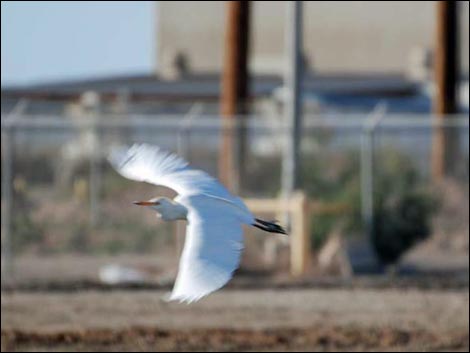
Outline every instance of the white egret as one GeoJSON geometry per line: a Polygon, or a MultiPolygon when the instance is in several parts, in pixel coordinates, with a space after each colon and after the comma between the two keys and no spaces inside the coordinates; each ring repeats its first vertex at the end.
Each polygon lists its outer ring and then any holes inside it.
{"type": "Polygon", "coordinates": [[[168,187],[180,194],[173,200],[162,197],[135,202],[136,205],[147,206],[157,212],[158,216],[167,221],[183,219],[188,221],[185,243],[179,265],[179,270],[174,287],[169,299],[184,302],[193,302],[219,289],[228,282],[239,265],[241,252],[243,248],[243,224],[251,225],[268,232],[286,234],[283,228],[274,222],[270,222],[255,218],[241,199],[233,195],[214,178],[202,171],[191,168],[185,160],[158,147],[145,144],[136,144],[129,148],[120,148],[112,150],[109,160],[115,169],[123,176],[130,179],[168,187]]]}

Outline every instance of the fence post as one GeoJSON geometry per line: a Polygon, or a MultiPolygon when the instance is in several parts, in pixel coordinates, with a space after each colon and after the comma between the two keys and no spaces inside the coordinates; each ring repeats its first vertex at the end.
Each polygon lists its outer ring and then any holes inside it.
{"type": "Polygon", "coordinates": [[[369,240],[371,240],[374,233],[374,154],[374,129],[366,127],[362,133],[361,138],[361,209],[363,224],[365,228],[365,232],[369,240]]]}
{"type": "Polygon", "coordinates": [[[2,162],[2,195],[4,201],[2,205],[1,226],[2,245],[1,252],[2,269],[1,276],[1,285],[2,287],[12,279],[13,273],[13,264],[11,230],[12,198],[12,179],[13,175],[12,166],[12,137],[13,127],[8,124],[6,121],[2,130],[1,137],[2,151],[3,157],[2,162]]]}
{"type": "Polygon", "coordinates": [[[290,202],[290,207],[292,223],[290,238],[290,254],[291,274],[294,276],[301,276],[307,273],[311,253],[310,232],[310,228],[309,205],[308,200],[304,193],[300,192],[296,192],[293,196],[290,202]]]}
{"type": "Polygon", "coordinates": [[[101,186],[101,171],[100,164],[101,154],[100,156],[101,148],[100,137],[101,139],[100,127],[97,120],[97,115],[93,115],[90,127],[90,134],[92,137],[92,145],[90,150],[90,154],[89,197],[89,218],[91,227],[96,226],[98,222],[100,209],[99,205],[101,186]]]}
{"type": "Polygon", "coordinates": [[[375,231],[375,223],[374,225],[375,211],[374,199],[375,187],[374,173],[375,165],[375,131],[377,127],[381,122],[385,115],[387,107],[383,104],[379,104],[374,110],[367,121],[365,123],[362,130],[361,139],[360,164],[361,199],[361,214],[363,223],[367,237],[371,242],[375,231]]]}
{"type": "Polygon", "coordinates": [[[181,121],[178,131],[177,136],[177,153],[189,162],[191,162],[191,154],[190,156],[191,148],[190,138],[191,132],[191,125],[194,118],[202,114],[204,107],[202,103],[194,103],[188,112],[181,121]]]}
{"type": "MultiPolygon", "coordinates": [[[[190,140],[191,134],[191,126],[193,119],[202,114],[204,107],[202,103],[194,103],[191,107],[187,114],[184,117],[179,125],[179,128],[177,134],[177,153],[189,162],[191,161],[191,144],[190,140]]],[[[181,254],[184,246],[186,225],[183,221],[176,221],[174,229],[175,235],[176,255],[178,258],[181,254]]]]}

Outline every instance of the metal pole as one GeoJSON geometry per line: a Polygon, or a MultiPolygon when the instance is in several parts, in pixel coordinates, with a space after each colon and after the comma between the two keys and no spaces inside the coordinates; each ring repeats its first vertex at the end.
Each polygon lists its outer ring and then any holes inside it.
{"type": "Polygon", "coordinates": [[[2,153],[2,193],[3,199],[1,221],[1,234],[2,238],[1,259],[2,262],[1,267],[2,271],[1,276],[1,283],[2,287],[11,280],[13,273],[13,265],[11,231],[12,199],[12,180],[13,176],[12,167],[12,140],[11,142],[13,127],[6,125],[2,131],[1,135],[2,153]]]}
{"type": "Polygon", "coordinates": [[[284,157],[282,167],[282,189],[283,197],[290,198],[295,189],[299,186],[299,163],[301,132],[301,121],[302,117],[301,108],[301,74],[302,70],[301,63],[302,41],[302,1],[287,1],[287,8],[286,40],[288,61],[285,74],[285,87],[286,91],[285,102],[285,118],[288,123],[289,128],[287,133],[284,157]]]}
{"type": "Polygon", "coordinates": [[[192,121],[195,117],[201,114],[203,110],[203,103],[196,103],[191,106],[189,111],[181,121],[177,136],[177,153],[184,158],[190,163],[190,129],[192,121]]]}
{"type": "Polygon", "coordinates": [[[220,109],[222,118],[222,137],[219,161],[219,176],[222,182],[235,193],[239,186],[240,178],[243,174],[246,137],[243,122],[239,120],[239,124],[234,124],[232,119],[241,119],[246,112],[248,92],[248,52],[249,30],[249,1],[226,1],[227,11],[224,63],[220,109]],[[234,132],[234,125],[237,127],[234,132]]]}
{"type": "MultiPolygon", "coordinates": [[[[99,151],[98,149],[93,149],[90,153],[90,179],[89,198],[90,202],[89,206],[90,216],[89,214],[90,224],[93,228],[96,225],[99,218],[99,191],[100,187],[99,186],[101,177],[100,172],[99,163],[99,159],[98,155],[99,151]]],[[[90,128],[93,130],[92,132],[95,139],[98,140],[97,126],[90,128]]]]}
{"type": "MultiPolygon", "coordinates": [[[[458,42],[458,26],[457,1],[437,1],[436,6],[437,13],[436,24],[435,70],[435,83],[436,91],[434,99],[434,112],[437,119],[444,119],[457,112],[457,84],[459,77],[458,42]]],[[[456,154],[458,153],[458,133],[439,127],[434,130],[432,149],[432,176],[435,181],[439,181],[455,167],[456,154]]]]}
{"type": "Polygon", "coordinates": [[[20,99],[19,101],[3,120],[4,126],[1,132],[2,164],[1,172],[2,176],[2,194],[3,200],[1,210],[1,234],[2,238],[1,255],[1,287],[13,279],[14,271],[13,260],[12,237],[12,231],[13,199],[13,183],[14,167],[13,163],[14,151],[14,134],[15,130],[14,121],[18,116],[22,115],[27,108],[29,103],[27,99],[20,99]]]}
{"type": "MultiPolygon", "coordinates": [[[[190,163],[191,157],[190,130],[191,124],[193,120],[196,116],[200,115],[203,110],[203,103],[194,103],[191,107],[187,114],[181,121],[177,136],[177,153],[184,158],[190,163]]],[[[186,227],[186,223],[181,221],[177,221],[175,227],[175,239],[176,257],[179,258],[183,249],[184,243],[185,233],[186,227]]]]}
{"type": "Polygon", "coordinates": [[[361,211],[364,228],[367,236],[369,240],[372,240],[375,230],[374,217],[375,219],[375,202],[374,198],[375,190],[375,180],[374,176],[375,166],[375,131],[385,115],[387,107],[380,103],[374,110],[370,118],[365,123],[361,137],[361,159],[360,163],[361,175],[361,211]]]}
{"type": "Polygon", "coordinates": [[[100,165],[101,153],[101,126],[99,126],[100,112],[97,100],[92,107],[92,111],[90,115],[92,122],[90,125],[90,129],[91,143],[90,154],[89,197],[89,213],[90,226],[93,227],[97,225],[99,221],[100,208],[99,204],[101,189],[101,169],[100,165]]]}
{"type": "Polygon", "coordinates": [[[375,190],[374,185],[374,155],[373,151],[374,147],[374,133],[373,129],[365,128],[361,136],[361,209],[362,217],[366,235],[367,235],[368,239],[372,239],[374,232],[374,194],[375,190]]]}

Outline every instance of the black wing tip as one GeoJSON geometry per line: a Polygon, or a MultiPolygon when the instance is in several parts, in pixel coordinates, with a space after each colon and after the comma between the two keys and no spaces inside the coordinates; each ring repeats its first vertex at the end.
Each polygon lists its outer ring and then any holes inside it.
{"type": "Polygon", "coordinates": [[[266,221],[256,218],[255,217],[255,221],[258,222],[252,225],[267,232],[282,234],[284,235],[288,235],[287,231],[281,226],[278,224],[274,222],[278,222],[276,221],[266,221]]]}

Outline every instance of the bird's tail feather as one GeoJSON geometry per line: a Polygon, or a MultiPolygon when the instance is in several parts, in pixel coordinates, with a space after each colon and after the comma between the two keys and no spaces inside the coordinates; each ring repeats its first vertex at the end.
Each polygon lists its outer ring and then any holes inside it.
{"type": "Polygon", "coordinates": [[[286,235],[287,235],[287,233],[284,229],[283,227],[276,223],[276,221],[265,221],[258,218],[254,218],[256,222],[252,225],[258,228],[268,232],[281,234],[286,235]]]}

